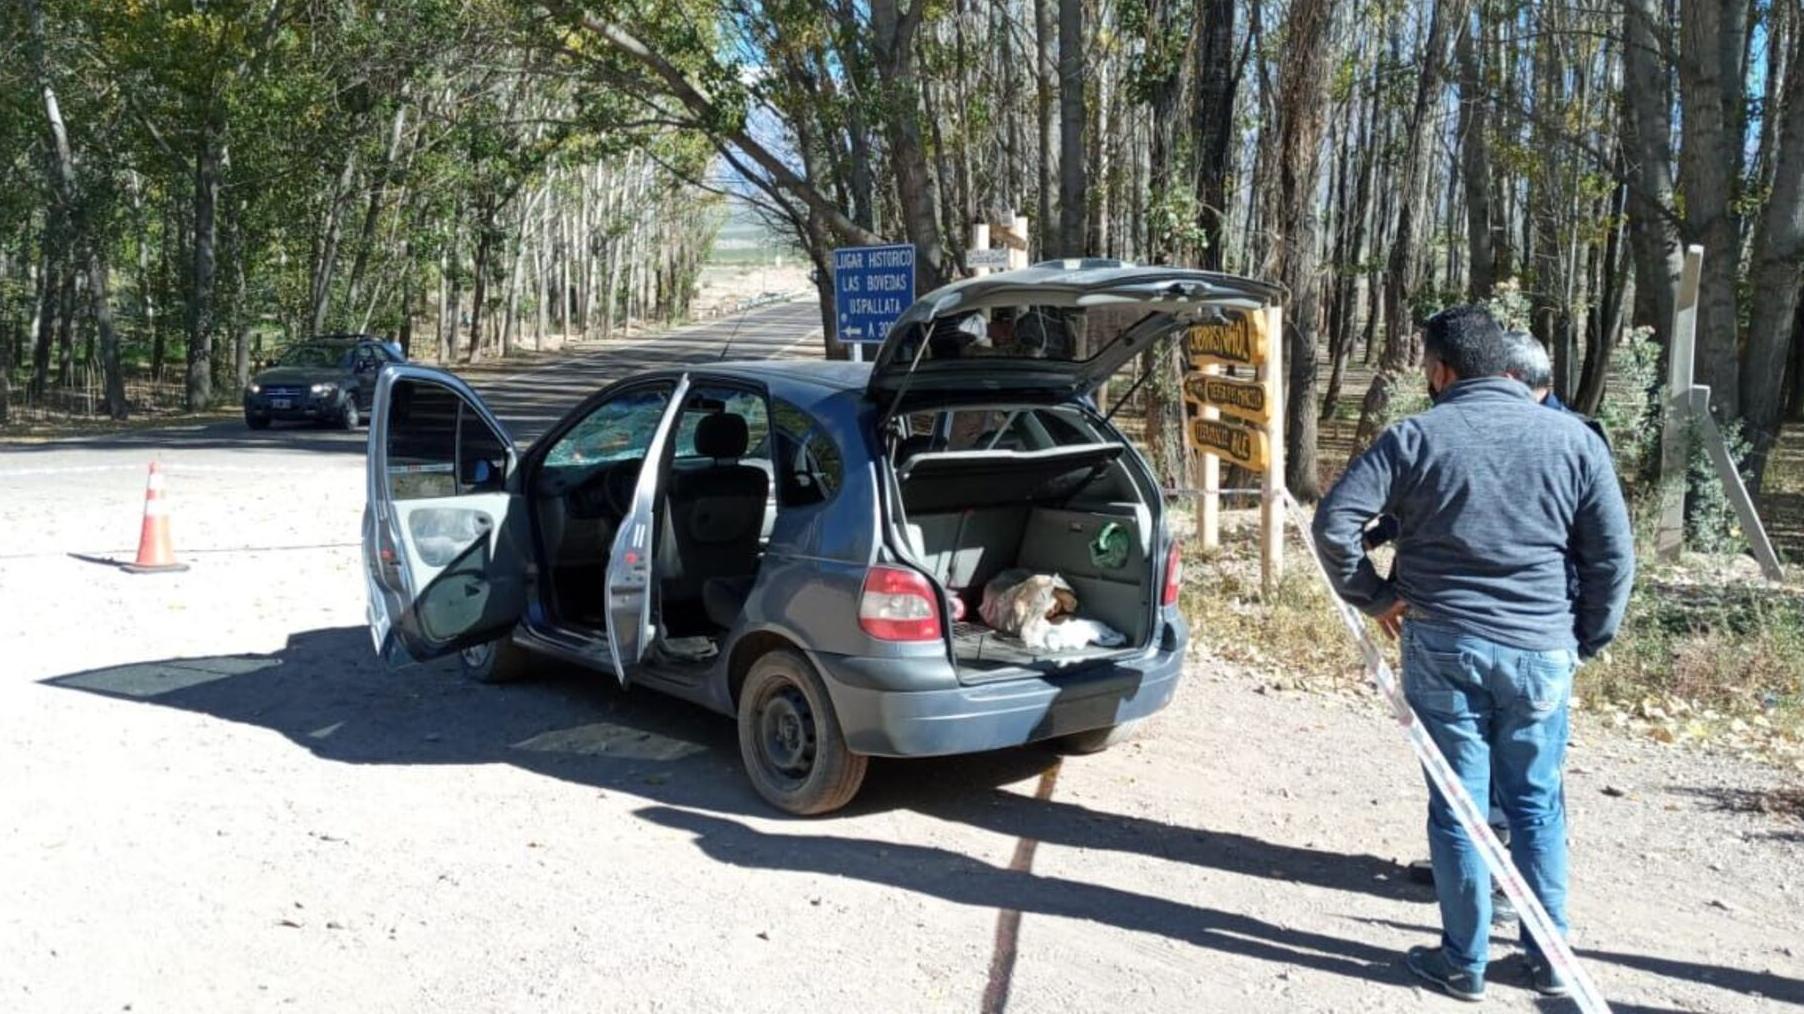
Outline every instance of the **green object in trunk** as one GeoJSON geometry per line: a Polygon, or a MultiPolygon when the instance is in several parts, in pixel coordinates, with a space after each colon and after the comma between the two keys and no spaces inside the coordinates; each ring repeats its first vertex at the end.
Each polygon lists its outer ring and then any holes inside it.
{"type": "Polygon", "coordinates": [[[1107,522],[1100,528],[1096,537],[1090,544],[1090,554],[1093,564],[1102,569],[1119,569],[1127,562],[1130,551],[1129,532],[1117,522],[1107,522]]]}

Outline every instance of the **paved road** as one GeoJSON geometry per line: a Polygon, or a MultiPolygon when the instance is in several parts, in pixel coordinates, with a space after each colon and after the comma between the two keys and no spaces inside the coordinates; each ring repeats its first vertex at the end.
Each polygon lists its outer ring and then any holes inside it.
{"type": "MultiPolygon", "coordinates": [[[[178,553],[221,553],[249,548],[340,544],[354,537],[363,491],[350,474],[361,472],[367,433],[278,424],[267,431],[250,431],[237,419],[32,444],[0,444],[0,559],[81,554],[113,557],[134,549],[147,460],[162,461],[172,496],[179,498],[175,532],[178,553]],[[323,509],[295,516],[296,495],[328,501],[323,509]]],[[[477,372],[473,384],[520,444],[532,440],[578,401],[613,380],[653,366],[730,359],[818,356],[819,310],[813,302],[769,304],[737,315],[638,339],[577,346],[568,357],[509,374],[490,367],[477,372]]]]}

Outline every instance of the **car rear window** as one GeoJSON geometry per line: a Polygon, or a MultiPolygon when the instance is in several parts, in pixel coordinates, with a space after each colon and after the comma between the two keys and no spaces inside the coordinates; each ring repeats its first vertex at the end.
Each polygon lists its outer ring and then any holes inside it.
{"type": "Polygon", "coordinates": [[[781,399],[773,399],[771,405],[772,429],[780,506],[806,506],[824,502],[835,496],[843,481],[843,459],[839,447],[816,419],[803,410],[781,399]]]}

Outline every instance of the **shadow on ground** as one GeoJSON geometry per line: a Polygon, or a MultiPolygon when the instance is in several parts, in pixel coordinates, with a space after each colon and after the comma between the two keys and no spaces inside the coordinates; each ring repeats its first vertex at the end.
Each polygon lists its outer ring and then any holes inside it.
{"type": "MultiPolygon", "coordinates": [[[[732,721],[655,693],[620,689],[593,674],[555,668],[539,681],[499,688],[470,683],[449,660],[390,672],[376,663],[363,627],[341,627],[299,632],[277,653],[162,660],[90,670],[46,679],[48,685],[185,710],[276,731],[323,759],[350,764],[510,764],[538,773],[643,799],[640,818],[690,833],[704,855],[741,868],[811,871],[863,880],[960,904],[1093,921],[1229,953],[1384,983],[1404,983],[1395,952],[1362,941],[1281,926],[1247,915],[991,864],[944,848],[809,832],[832,823],[793,820],[781,834],[762,831],[734,817],[773,818],[742,775],[732,721]]],[[[1141,854],[1257,878],[1426,902],[1430,896],[1385,859],[1268,843],[1254,837],[1113,814],[1072,803],[1032,798],[1001,788],[1041,773],[1057,759],[1049,751],[1029,748],[968,757],[877,763],[851,814],[903,809],[1021,839],[1086,849],[1141,854]]],[[[1756,988],[1772,997],[1796,982],[1732,969],[1709,969],[1724,988],[1756,988]]],[[[1594,958],[1693,980],[1703,968],[1656,958],[1599,953],[1594,958]]]]}

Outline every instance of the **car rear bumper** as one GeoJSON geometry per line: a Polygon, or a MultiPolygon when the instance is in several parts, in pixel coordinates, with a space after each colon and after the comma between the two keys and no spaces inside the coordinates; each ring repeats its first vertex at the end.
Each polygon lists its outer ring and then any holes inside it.
{"type": "MultiPolygon", "coordinates": [[[[939,689],[899,691],[878,688],[897,666],[918,667],[924,661],[846,657],[816,657],[828,679],[829,691],[848,745],[855,753],[903,757],[971,753],[1016,746],[1053,737],[1115,725],[1151,715],[1168,705],[1182,670],[1184,637],[1164,650],[1090,664],[1070,670],[976,685],[952,685],[939,689]]],[[[921,673],[910,673],[903,681],[919,686],[921,673]]],[[[937,663],[951,675],[950,662],[937,663]]]]}

